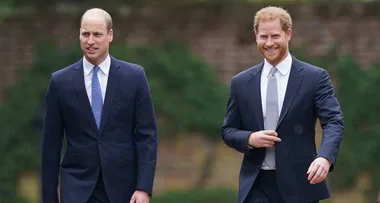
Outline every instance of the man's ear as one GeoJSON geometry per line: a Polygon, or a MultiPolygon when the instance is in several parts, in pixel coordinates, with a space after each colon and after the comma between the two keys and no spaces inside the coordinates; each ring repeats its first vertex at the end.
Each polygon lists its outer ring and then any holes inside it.
{"type": "Polygon", "coordinates": [[[257,34],[258,34],[256,30],[253,31],[253,33],[257,44],[257,34]]]}
{"type": "Polygon", "coordinates": [[[286,34],[288,38],[288,40],[290,40],[292,36],[292,30],[290,27],[286,32],[286,34]]]}
{"type": "Polygon", "coordinates": [[[113,31],[111,28],[108,33],[109,38],[109,42],[112,42],[113,40],[113,31]]]}

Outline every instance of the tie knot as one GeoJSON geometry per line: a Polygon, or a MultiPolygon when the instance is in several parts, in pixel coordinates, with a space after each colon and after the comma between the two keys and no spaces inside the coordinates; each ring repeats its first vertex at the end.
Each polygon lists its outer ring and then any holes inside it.
{"type": "Polygon", "coordinates": [[[93,70],[95,75],[96,74],[97,74],[100,68],[99,66],[94,66],[93,70]]]}
{"type": "Polygon", "coordinates": [[[275,72],[276,74],[277,68],[276,67],[272,67],[270,71],[268,76],[274,76],[275,72]]]}

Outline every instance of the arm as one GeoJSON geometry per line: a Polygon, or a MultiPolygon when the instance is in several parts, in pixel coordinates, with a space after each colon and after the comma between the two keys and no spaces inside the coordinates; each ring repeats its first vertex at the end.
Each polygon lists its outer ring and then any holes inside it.
{"type": "Polygon", "coordinates": [[[42,185],[42,195],[43,203],[54,202],[58,202],[58,194],[57,190],[58,186],[58,177],[59,173],[61,152],[62,146],[63,130],[62,117],[59,105],[59,98],[58,93],[55,86],[53,76],[49,84],[46,96],[46,103],[45,118],[42,139],[42,165],[41,169],[42,185]]]}
{"type": "Polygon", "coordinates": [[[337,157],[344,131],[343,113],[342,113],[340,105],[335,95],[333,86],[332,86],[329,75],[327,71],[323,70],[320,75],[316,85],[315,104],[317,115],[320,121],[322,129],[322,141],[320,149],[318,153],[318,157],[323,157],[327,159],[331,163],[330,171],[332,171],[334,167],[337,157]]]}
{"type": "Polygon", "coordinates": [[[135,107],[135,121],[136,123],[135,142],[137,150],[138,166],[138,173],[136,189],[146,191],[150,196],[152,193],[156,166],[157,152],[157,132],[155,114],[151,95],[149,85],[143,68],[140,73],[140,78],[138,86],[135,107]]]}
{"type": "Polygon", "coordinates": [[[252,148],[248,146],[248,142],[249,136],[252,132],[251,131],[239,130],[243,128],[241,121],[241,118],[238,99],[235,81],[233,77],[231,84],[228,102],[227,106],[227,110],[221,130],[222,132],[222,138],[226,145],[240,152],[245,153],[252,149],[252,148]]]}

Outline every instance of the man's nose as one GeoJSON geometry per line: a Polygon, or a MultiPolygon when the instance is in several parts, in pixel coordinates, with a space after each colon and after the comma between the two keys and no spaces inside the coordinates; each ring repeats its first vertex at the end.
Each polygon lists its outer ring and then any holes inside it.
{"type": "Polygon", "coordinates": [[[92,36],[90,36],[87,42],[89,45],[90,43],[90,45],[95,43],[95,42],[92,36]]]}
{"type": "Polygon", "coordinates": [[[273,39],[269,37],[266,42],[267,47],[268,46],[272,46],[274,44],[274,40],[273,39]]]}

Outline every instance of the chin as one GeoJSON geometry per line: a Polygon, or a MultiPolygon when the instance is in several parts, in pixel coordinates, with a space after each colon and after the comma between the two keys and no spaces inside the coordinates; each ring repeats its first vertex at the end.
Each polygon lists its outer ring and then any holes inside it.
{"type": "Polygon", "coordinates": [[[86,54],[86,57],[91,60],[94,60],[98,58],[98,55],[94,54],[86,54]]]}
{"type": "Polygon", "coordinates": [[[277,65],[278,64],[280,60],[279,61],[278,57],[272,58],[274,57],[267,57],[266,59],[268,62],[269,63],[272,65],[275,64],[277,65]]]}
{"type": "Polygon", "coordinates": [[[278,55],[274,56],[272,55],[268,56],[268,55],[265,57],[269,63],[269,61],[273,62],[271,61],[276,61],[280,58],[279,57],[278,55]]]}
{"type": "Polygon", "coordinates": [[[92,63],[92,62],[96,61],[97,57],[89,55],[85,55],[86,59],[90,62],[92,63]]]}

